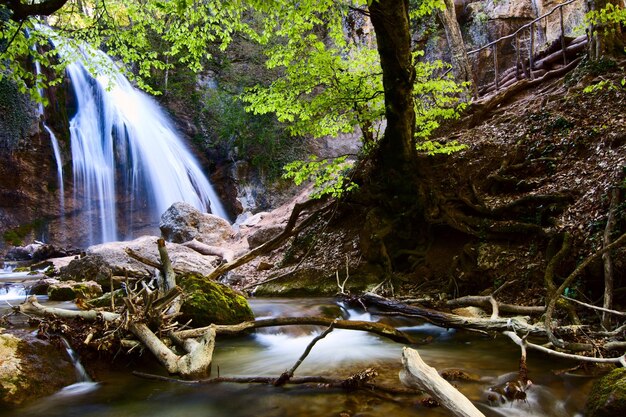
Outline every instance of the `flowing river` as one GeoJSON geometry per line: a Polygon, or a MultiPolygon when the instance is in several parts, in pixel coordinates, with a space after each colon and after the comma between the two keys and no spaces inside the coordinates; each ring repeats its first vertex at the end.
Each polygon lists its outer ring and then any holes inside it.
{"type": "MultiPolygon", "coordinates": [[[[446,416],[440,408],[424,408],[417,398],[396,397],[386,399],[365,393],[347,393],[322,387],[302,386],[275,387],[266,385],[225,383],[217,384],[184,384],[143,379],[130,374],[138,365],[121,356],[114,367],[98,366],[92,377],[96,382],[85,381],[17,410],[0,410],[0,416],[97,417],[176,417],[227,416],[232,417],[313,416],[446,416]]],[[[384,321],[431,343],[414,346],[428,364],[440,370],[448,368],[461,369],[480,378],[474,382],[453,382],[486,416],[580,416],[592,379],[567,373],[553,372],[574,366],[572,362],[555,360],[530,351],[528,364],[532,386],[527,392],[527,401],[490,405],[487,399],[489,388],[515,378],[519,359],[519,349],[505,337],[488,337],[474,333],[444,329],[412,319],[376,316],[362,311],[350,310],[330,299],[251,299],[251,305],[257,318],[267,317],[323,315],[334,317],[340,315],[349,319],[384,321]]],[[[213,376],[278,376],[293,365],[313,337],[324,329],[311,326],[261,329],[246,337],[218,339],[212,368],[213,376]]],[[[370,366],[379,372],[376,383],[388,386],[399,386],[398,376],[402,345],[367,333],[348,330],[335,330],[315,345],[311,353],[297,370],[295,376],[321,376],[345,378],[370,366]]],[[[24,286],[0,274],[4,287],[0,289],[0,315],[7,313],[6,301],[15,304],[24,298],[24,286]]],[[[148,352],[141,369],[164,375],[163,370],[150,360],[148,352]]]]}

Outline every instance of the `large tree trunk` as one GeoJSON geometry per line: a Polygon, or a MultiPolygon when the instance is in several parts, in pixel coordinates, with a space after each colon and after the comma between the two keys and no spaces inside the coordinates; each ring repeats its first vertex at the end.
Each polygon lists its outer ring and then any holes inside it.
{"type": "Polygon", "coordinates": [[[415,78],[415,72],[412,60],[411,41],[409,22],[409,0],[378,0],[371,3],[369,7],[371,20],[375,31],[383,75],[383,84],[385,101],[387,125],[379,146],[378,163],[381,170],[381,178],[388,180],[391,187],[401,184],[402,180],[406,181],[405,173],[410,172],[416,154],[414,141],[415,117],[413,94],[413,85],[415,78]]]}
{"type": "Polygon", "coordinates": [[[438,15],[443,25],[445,31],[448,44],[451,52],[452,64],[452,69],[458,82],[473,82],[472,70],[469,61],[459,25],[456,16],[453,0],[444,0],[445,5],[445,9],[438,12],[438,15]]]}

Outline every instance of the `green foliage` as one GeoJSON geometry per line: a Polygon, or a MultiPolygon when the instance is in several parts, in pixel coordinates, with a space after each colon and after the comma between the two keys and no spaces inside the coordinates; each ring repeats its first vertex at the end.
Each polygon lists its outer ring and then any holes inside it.
{"type": "Polygon", "coordinates": [[[294,142],[271,114],[257,115],[246,112],[243,104],[238,98],[223,90],[213,90],[208,93],[204,103],[204,112],[215,129],[216,137],[214,142],[215,146],[236,150],[238,158],[247,159],[253,167],[259,170],[271,180],[280,176],[284,165],[305,155],[303,147],[301,142],[294,142]]]}
{"type": "Polygon", "coordinates": [[[442,143],[436,141],[426,140],[417,144],[417,148],[418,152],[423,152],[431,156],[435,155],[442,154],[448,155],[455,152],[458,152],[467,148],[467,145],[458,143],[458,141],[454,141],[442,143]]]}
{"type": "Polygon", "coordinates": [[[330,195],[337,198],[340,197],[346,193],[356,189],[358,185],[352,182],[347,172],[350,166],[346,160],[348,156],[344,156],[330,160],[326,159],[318,160],[317,156],[311,155],[308,161],[296,161],[286,165],[284,177],[293,179],[297,186],[310,179],[315,184],[315,190],[310,197],[315,198],[319,198],[325,195],[330,195]]]}
{"type": "Polygon", "coordinates": [[[44,228],[46,223],[44,219],[38,218],[29,223],[23,224],[15,228],[4,231],[2,235],[3,239],[5,243],[14,246],[20,246],[24,244],[24,240],[29,234],[33,232],[38,233],[44,228]]]}
{"type": "MultiPolygon", "coordinates": [[[[31,68],[33,60],[52,71],[44,73],[60,74],[67,63],[86,55],[94,71],[107,72],[98,59],[98,48],[116,57],[137,85],[154,94],[162,84],[145,82],[149,77],[183,65],[192,72],[199,71],[213,56],[210,51],[225,51],[238,36],[262,46],[266,50],[265,65],[279,75],[270,82],[257,84],[240,95],[246,109],[258,117],[245,116],[241,103],[221,93],[212,94],[205,102],[217,108],[212,112],[220,125],[219,139],[230,141],[242,152],[259,155],[254,163],[274,172],[281,158],[272,158],[283,145],[283,135],[272,128],[263,133],[262,125],[273,114],[294,137],[319,137],[354,131],[358,126],[364,137],[364,149],[371,150],[375,145],[384,116],[382,76],[377,50],[368,40],[346,35],[346,23],[353,7],[367,7],[368,1],[337,2],[333,0],[251,0],[241,1],[219,0],[68,0],[67,4],[48,20],[55,28],[57,34],[36,30],[36,19],[30,18],[20,24],[11,21],[3,22],[0,33],[0,41],[6,46],[1,56],[6,72],[18,81],[19,88],[37,98],[39,89],[61,82],[58,75],[49,79],[44,75],[34,76],[31,68]],[[48,48],[48,37],[59,37],[54,43],[65,50],[59,60],[55,51],[48,48]],[[60,38],[70,35],[71,39],[61,43],[60,38]],[[30,36],[26,36],[23,28],[29,28],[30,36]],[[87,41],[93,48],[82,47],[87,41]]],[[[419,52],[414,57],[416,73],[415,87],[416,141],[426,141],[442,120],[454,118],[464,106],[459,99],[465,90],[450,77],[439,76],[445,69],[441,62],[430,63],[418,62],[419,52]]],[[[311,160],[287,165],[285,176],[301,182],[306,178],[313,179],[317,187],[316,195],[330,194],[337,196],[355,187],[343,173],[346,168],[345,157],[332,161],[311,160]]],[[[421,19],[444,6],[442,0],[411,0],[410,19],[421,19]]],[[[418,145],[428,153],[448,153],[462,148],[457,144],[439,144],[425,142],[418,145]]]]}
{"type": "Polygon", "coordinates": [[[605,7],[600,10],[593,10],[588,12],[585,17],[587,22],[592,25],[599,26],[603,26],[608,23],[615,24],[626,24],[626,9],[623,8],[610,3],[608,3],[605,7]]]}

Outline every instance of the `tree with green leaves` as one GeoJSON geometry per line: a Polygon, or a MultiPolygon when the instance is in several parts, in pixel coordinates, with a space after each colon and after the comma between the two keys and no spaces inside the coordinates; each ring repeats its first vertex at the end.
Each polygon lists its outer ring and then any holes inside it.
{"type": "MultiPolygon", "coordinates": [[[[128,73],[142,88],[155,93],[144,80],[156,70],[164,71],[181,64],[198,71],[210,56],[207,51],[216,48],[227,49],[235,34],[250,38],[265,48],[268,67],[279,71],[281,76],[268,85],[258,85],[241,96],[249,111],[261,114],[274,112],[294,136],[318,137],[352,131],[358,126],[362,132],[365,151],[376,149],[382,171],[404,171],[414,158],[417,142],[426,139],[441,118],[451,118],[456,112],[459,87],[450,79],[437,79],[432,76],[442,64],[417,62],[418,51],[412,50],[409,14],[424,15],[440,5],[440,0],[421,1],[412,8],[410,2],[313,0],[295,3],[288,0],[251,0],[238,2],[183,0],[167,2],[156,0],[141,2],[134,0],[46,0],[35,7],[17,0],[2,3],[8,12],[8,18],[2,22],[2,35],[5,40],[2,57],[24,91],[29,90],[36,96],[38,91],[59,80],[47,80],[40,74],[36,80],[24,63],[35,60],[46,66],[53,66],[58,74],[64,62],[52,62],[53,53],[33,46],[46,44],[45,35],[25,36],[23,28],[33,29],[36,15],[49,15],[48,22],[60,32],[70,34],[74,42],[87,41],[95,47],[104,48],[133,70],[128,73]],[[351,13],[371,18],[379,48],[374,50],[367,42],[351,40],[346,34],[345,23],[351,13]],[[156,52],[149,41],[158,38],[164,46],[156,52]],[[381,138],[378,131],[386,122],[386,132],[381,138]],[[395,64],[397,56],[402,56],[400,66],[395,64]]],[[[339,162],[319,165],[338,172],[339,162]]],[[[427,142],[426,150],[437,151],[437,147],[427,142]]]]}
{"type": "Polygon", "coordinates": [[[600,58],[624,53],[624,41],[621,27],[626,23],[626,11],[621,0],[594,0],[589,2],[589,12],[586,17],[589,23],[590,39],[588,50],[588,55],[591,60],[599,60],[600,58]]]}

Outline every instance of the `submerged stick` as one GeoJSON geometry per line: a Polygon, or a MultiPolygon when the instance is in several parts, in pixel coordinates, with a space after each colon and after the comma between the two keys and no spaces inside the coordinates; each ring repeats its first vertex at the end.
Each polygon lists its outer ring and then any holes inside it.
{"type": "Polygon", "coordinates": [[[275,386],[281,386],[288,382],[294,375],[295,371],[309,354],[316,343],[320,340],[326,337],[334,328],[334,323],[330,323],[332,324],[323,332],[314,338],[310,342],[303,353],[289,371],[283,373],[274,383],[275,386]]]}

